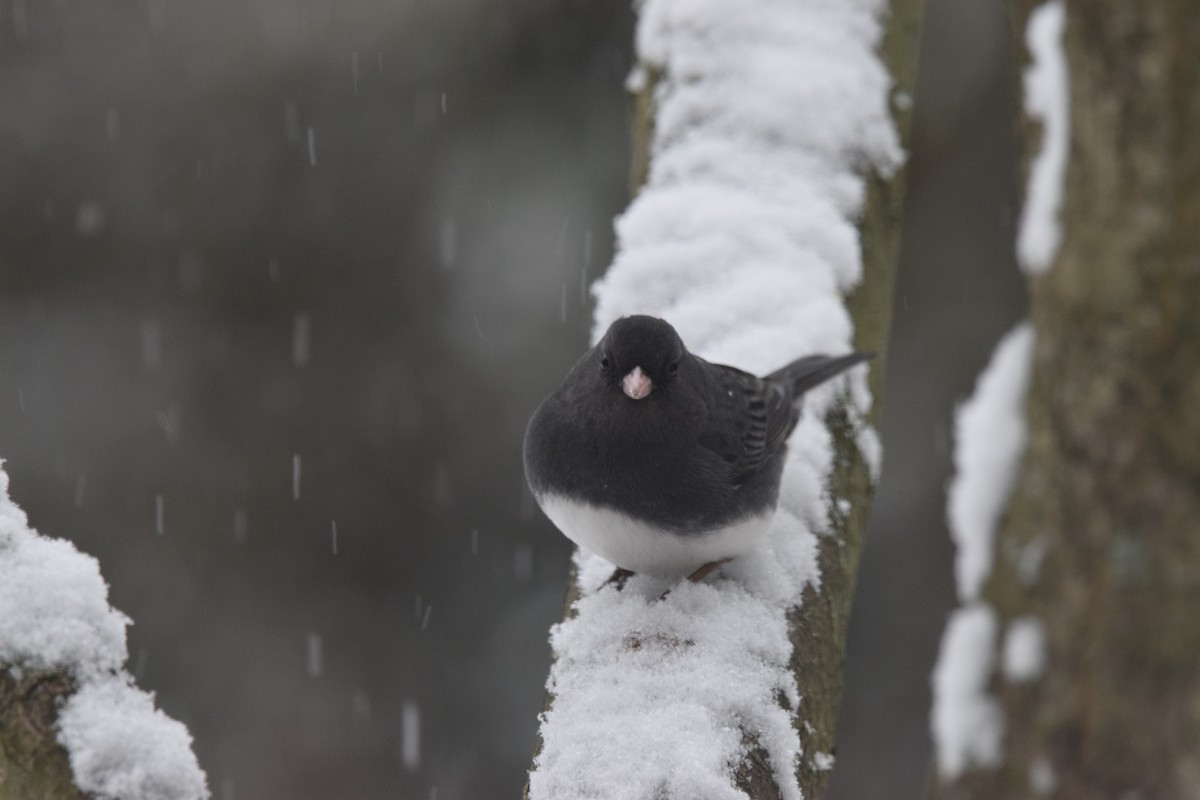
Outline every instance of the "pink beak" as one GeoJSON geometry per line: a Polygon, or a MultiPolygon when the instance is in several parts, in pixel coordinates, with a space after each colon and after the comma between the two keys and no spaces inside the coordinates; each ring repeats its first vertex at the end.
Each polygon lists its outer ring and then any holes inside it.
{"type": "Polygon", "coordinates": [[[639,365],[622,378],[623,389],[625,394],[632,399],[636,400],[641,399],[650,394],[653,389],[653,384],[651,380],[643,371],[639,365]]]}

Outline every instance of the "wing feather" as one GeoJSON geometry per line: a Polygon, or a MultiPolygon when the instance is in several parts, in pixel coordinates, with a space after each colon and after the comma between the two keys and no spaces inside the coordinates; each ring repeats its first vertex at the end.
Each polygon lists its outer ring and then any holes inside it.
{"type": "Polygon", "coordinates": [[[728,465],[731,483],[741,484],[758,472],[785,444],[799,417],[798,409],[793,407],[791,394],[786,385],[777,381],[765,380],[736,368],[705,363],[711,369],[715,390],[710,400],[711,420],[701,444],[718,455],[728,465]]]}

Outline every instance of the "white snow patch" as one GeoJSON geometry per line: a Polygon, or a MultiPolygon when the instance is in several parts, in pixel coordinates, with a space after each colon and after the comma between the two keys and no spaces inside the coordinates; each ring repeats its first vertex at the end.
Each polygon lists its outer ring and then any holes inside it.
{"type": "Polygon", "coordinates": [[[948,518],[951,534],[957,546],[956,575],[960,601],[967,602],[977,599],[993,563],[995,529],[1011,490],[1026,440],[1023,406],[1028,390],[1034,334],[1031,324],[1021,323],[1000,341],[989,364],[978,380],[973,396],[959,408],[956,415],[955,474],[948,491],[948,518]]]}
{"type": "Polygon", "coordinates": [[[108,605],[107,588],[95,559],[79,552],[70,542],[43,537],[30,528],[25,513],[8,498],[8,476],[0,467],[0,664],[16,670],[65,671],[74,677],[79,687],[63,706],[59,722],[59,740],[67,750],[77,787],[105,800],[198,800],[209,797],[204,774],[191,751],[191,739],[185,727],[154,708],[153,696],[134,687],[123,666],[127,658],[125,628],[131,620],[108,605]]]}
{"type": "MultiPolygon", "coordinates": [[[[856,223],[865,194],[864,170],[889,173],[903,160],[886,104],[891,80],[876,55],[884,4],[878,0],[645,0],[636,38],[641,61],[664,76],[655,87],[656,121],[648,182],[616,224],[618,245],[613,265],[598,283],[594,339],[620,316],[642,312],[670,320],[691,350],[706,358],[763,374],[805,354],[843,354],[852,350],[852,324],[841,297],[862,278],[861,255],[856,223]]],[[[556,659],[548,683],[554,702],[542,719],[543,746],[530,779],[532,800],[665,797],[742,798],[731,778],[749,735],[766,749],[785,799],[799,800],[795,768],[801,752],[793,712],[779,707],[780,694],[795,708],[799,693],[788,667],[787,609],[800,602],[805,586],[819,587],[818,537],[829,532],[826,489],[834,451],[822,418],[844,392],[859,418],[871,407],[864,366],[808,395],[804,416],[791,439],[778,510],[761,545],[698,585],[675,585],[662,603],[656,597],[671,584],[639,575],[622,591],[596,591],[614,569],[600,557],[580,550],[578,580],[584,592],[573,617],[555,627],[551,639],[556,659]]],[[[863,425],[858,441],[873,470],[879,469],[878,437],[863,425]]],[[[635,85],[648,74],[639,68],[630,81],[635,85]]]]}
{"type": "Polygon", "coordinates": [[[948,522],[957,547],[956,574],[959,598],[965,605],[953,613],[943,636],[941,651],[933,676],[934,695],[932,725],[939,772],[944,780],[954,779],[969,767],[992,767],[1000,761],[1004,723],[1003,710],[987,690],[996,657],[997,620],[992,608],[978,598],[993,565],[996,527],[1011,490],[1026,441],[1023,407],[1028,389],[1035,336],[1031,325],[1022,322],[999,342],[971,397],[956,413],[955,474],[948,491],[948,522]]]}
{"type": "Polygon", "coordinates": [[[969,767],[995,767],[1000,762],[1004,723],[1003,710],[987,690],[995,665],[997,622],[993,609],[982,603],[973,603],[952,613],[943,636],[938,662],[933,674],[933,698],[932,729],[939,773],[943,780],[952,780],[969,767]]]}
{"type": "Polygon", "coordinates": [[[127,657],[125,629],[129,619],[107,605],[107,589],[94,558],[79,553],[71,543],[39,536],[29,529],[24,514],[7,496],[8,476],[0,470],[0,569],[0,663],[41,671],[67,666],[89,674],[106,672],[120,667],[127,657]]]}
{"type": "Polygon", "coordinates": [[[131,685],[128,674],[120,673],[85,682],[67,701],[60,714],[58,739],[68,752],[76,785],[82,790],[105,800],[188,800],[209,797],[204,773],[200,770],[192,750],[192,739],[186,727],[155,708],[153,696],[131,685]]]}
{"type": "Polygon", "coordinates": [[[818,771],[829,771],[833,769],[836,759],[833,754],[821,752],[816,752],[813,757],[813,767],[818,771]]]}
{"type": "Polygon", "coordinates": [[[1029,274],[1042,274],[1053,262],[1062,239],[1060,216],[1064,181],[1069,152],[1069,75],[1062,43],[1066,14],[1064,0],[1051,0],[1036,7],[1029,16],[1025,33],[1026,43],[1033,60],[1024,77],[1024,101],[1026,114],[1042,123],[1042,144],[1031,165],[1017,240],[1017,255],[1022,268],[1029,274]]]}
{"type": "Polygon", "coordinates": [[[776,697],[782,693],[794,706],[799,697],[788,667],[787,619],[774,607],[732,581],[676,585],[664,602],[657,599],[662,584],[647,578],[633,578],[622,593],[610,588],[584,597],[577,605],[578,617],[554,627],[551,639],[557,658],[547,687],[556,697],[543,722],[544,747],[530,781],[532,798],[605,798],[609,800],[641,800],[661,788],[668,797],[745,798],[732,784],[731,772],[743,750],[743,730],[771,752],[778,782],[793,787],[790,797],[797,798],[792,773],[800,750],[790,715],[779,708],[776,697]]]}
{"type": "Polygon", "coordinates": [[[1023,616],[1012,621],[1007,630],[1004,643],[1002,664],[1005,677],[1010,681],[1016,683],[1027,682],[1039,678],[1045,667],[1045,633],[1041,621],[1031,616],[1023,616]]]}

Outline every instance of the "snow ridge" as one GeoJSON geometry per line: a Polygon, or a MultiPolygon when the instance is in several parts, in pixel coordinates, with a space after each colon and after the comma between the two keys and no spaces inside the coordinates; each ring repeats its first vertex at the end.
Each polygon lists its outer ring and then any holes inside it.
{"type": "MultiPolygon", "coordinates": [[[[890,77],[874,53],[881,33],[880,0],[645,0],[636,37],[641,61],[664,76],[654,88],[657,111],[650,172],[645,187],[617,222],[618,254],[598,286],[594,339],[619,316],[644,312],[670,320],[693,352],[761,374],[804,354],[850,352],[853,327],[842,298],[861,278],[862,263],[856,223],[865,195],[864,169],[890,172],[903,160],[886,103],[890,77]]],[[[834,458],[831,439],[821,420],[841,392],[849,391],[852,414],[864,415],[871,405],[864,367],[809,394],[804,417],[792,437],[778,511],[764,545],[700,585],[678,585],[659,603],[664,582],[634,577],[622,592],[598,590],[613,566],[584,551],[577,555],[582,596],[572,617],[555,627],[550,638],[556,659],[548,684],[555,701],[542,720],[543,747],[529,781],[532,799],[743,798],[731,776],[750,737],[767,751],[785,799],[800,800],[795,772],[802,754],[793,712],[779,707],[780,696],[794,709],[800,693],[788,668],[791,652],[786,615],[807,586],[819,586],[818,537],[828,533],[826,486],[834,458]]],[[[878,439],[863,425],[860,442],[878,460],[878,439]]]]}
{"type": "Polygon", "coordinates": [[[0,466],[0,663],[18,675],[23,671],[67,671],[77,680],[78,688],[62,707],[59,717],[59,741],[67,751],[77,787],[101,800],[203,800],[209,797],[205,776],[191,750],[192,738],[185,727],[154,708],[153,696],[136,688],[123,667],[127,657],[125,629],[131,620],[108,605],[107,588],[95,559],[79,552],[70,542],[43,537],[29,527],[26,515],[8,496],[9,477],[0,466]]]}

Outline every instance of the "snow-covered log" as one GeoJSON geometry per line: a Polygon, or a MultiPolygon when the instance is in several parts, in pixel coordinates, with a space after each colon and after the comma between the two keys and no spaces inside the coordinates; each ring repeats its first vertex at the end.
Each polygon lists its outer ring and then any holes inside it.
{"type": "Polygon", "coordinates": [[[1200,5],[1154,0],[1132,7],[1118,0],[1025,2],[1017,30],[1030,59],[1023,80],[1030,171],[1016,253],[1030,281],[1030,319],[1004,341],[959,419],[950,519],[959,549],[959,589],[965,607],[950,620],[935,677],[934,731],[938,755],[937,798],[1195,798],[1200,781],[1200,401],[1200,72],[1200,5]]]}
{"type": "MultiPolygon", "coordinates": [[[[906,124],[915,57],[917,3],[868,0],[644,0],[637,33],[639,64],[629,82],[637,97],[634,171],[639,193],[617,223],[618,253],[597,287],[596,336],[619,316],[640,312],[665,317],[698,355],[762,374],[804,354],[885,349],[902,188],[900,135],[906,124]]],[[[527,795],[535,800],[816,797],[832,766],[847,618],[871,488],[879,469],[880,448],[873,426],[882,358],[869,375],[864,367],[809,394],[802,422],[791,439],[779,510],[764,546],[699,585],[676,585],[662,602],[663,582],[635,577],[622,592],[597,590],[612,568],[597,556],[579,552],[565,619],[551,633],[554,663],[527,795]]]]}
{"type": "Polygon", "coordinates": [[[206,779],[193,753],[188,729],[154,707],[153,696],[137,688],[124,666],[127,659],[126,630],[129,619],[108,605],[107,588],[95,559],[79,552],[70,542],[43,537],[30,527],[23,511],[8,497],[8,476],[0,467],[0,800],[96,798],[103,800],[203,800],[209,796],[206,779]]]}

